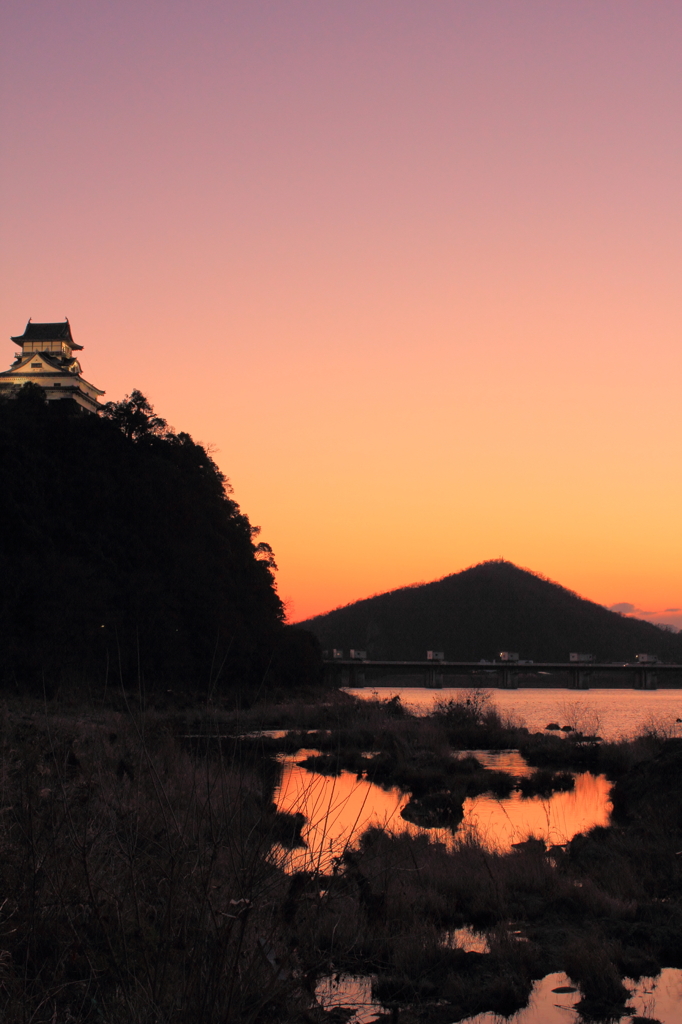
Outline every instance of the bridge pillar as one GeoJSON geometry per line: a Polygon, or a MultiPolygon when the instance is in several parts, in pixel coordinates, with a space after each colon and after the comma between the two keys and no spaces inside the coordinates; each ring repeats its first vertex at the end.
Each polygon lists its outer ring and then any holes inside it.
{"type": "Polygon", "coordinates": [[[442,670],[437,669],[435,666],[429,666],[427,670],[427,685],[431,688],[442,688],[443,684],[443,675],[442,670]]]}
{"type": "Polygon", "coordinates": [[[585,690],[589,689],[589,677],[591,674],[590,670],[582,668],[576,667],[571,669],[571,677],[570,688],[580,690],[585,690]]]}
{"type": "Polygon", "coordinates": [[[516,674],[513,668],[508,665],[504,665],[501,670],[499,678],[499,682],[500,688],[507,689],[514,689],[518,688],[517,685],[516,674]]]}
{"type": "Polygon", "coordinates": [[[654,670],[642,668],[643,669],[637,671],[635,677],[635,689],[646,690],[653,690],[657,689],[657,675],[654,670]]]}

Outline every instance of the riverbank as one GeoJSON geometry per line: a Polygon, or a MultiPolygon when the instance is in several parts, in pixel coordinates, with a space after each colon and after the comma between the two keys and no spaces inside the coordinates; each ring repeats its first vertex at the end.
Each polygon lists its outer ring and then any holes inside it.
{"type": "MultiPolygon", "coordinates": [[[[490,689],[494,703],[502,717],[521,720],[531,732],[544,731],[546,725],[553,722],[563,727],[570,726],[578,731],[595,733],[610,741],[637,734],[653,724],[659,732],[663,729],[670,733],[682,723],[682,689],[662,687],[656,690],[644,691],[627,688],[602,688],[594,686],[585,691],[558,687],[521,687],[512,690],[490,689]]],[[[404,707],[419,715],[428,715],[436,702],[456,698],[470,686],[470,680],[461,687],[434,689],[422,687],[403,687],[395,685],[373,688],[368,687],[348,690],[351,695],[369,699],[389,700],[398,695],[404,707]]]]}
{"type": "Polygon", "coordinates": [[[0,912],[2,962],[0,1005],[6,1019],[130,1020],[283,1022],[348,1019],[326,1014],[313,995],[320,980],[338,971],[373,977],[374,997],[402,1022],[460,1020],[484,1010],[507,1015],[523,1005],[536,979],[564,970],[580,988],[582,1013],[618,1016],[628,1001],[622,981],[681,966],[682,889],[678,851],[682,848],[682,743],[652,730],[617,744],[578,732],[536,734],[500,715],[487,694],[473,690],[423,716],[411,715],[399,701],[362,701],[346,694],[326,692],[322,700],[221,708],[203,706],[163,709],[45,706],[16,702],[1,709],[0,734],[3,824],[0,884],[7,898],[0,912]],[[399,832],[377,826],[351,835],[335,860],[292,871],[289,860],[315,807],[284,815],[273,801],[284,770],[279,757],[302,750],[310,780],[351,765],[373,786],[401,787],[415,807],[436,813],[436,827],[399,832]],[[513,787],[552,792],[584,765],[612,781],[613,821],[554,849],[532,835],[507,854],[471,833],[458,835],[458,807],[471,793],[513,787]],[[531,767],[524,776],[493,770],[471,751],[520,750],[531,767]],[[466,926],[483,934],[485,952],[472,950],[457,937],[466,926]],[[441,814],[444,795],[449,800],[445,822],[441,814]]]}

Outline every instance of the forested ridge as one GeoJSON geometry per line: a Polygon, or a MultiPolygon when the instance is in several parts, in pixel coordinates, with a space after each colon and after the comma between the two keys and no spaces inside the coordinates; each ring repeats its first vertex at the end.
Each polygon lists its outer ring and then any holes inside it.
{"type": "Polygon", "coordinates": [[[67,402],[46,403],[40,388],[26,386],[15,399],[0,401],[0,679],[18,684],[82,679],[112,685],[120,681],[207,687],[247,684],[254,687],[262,681],[295,682],[316,664],[316,644],[311,636],[285,626],[282,606],[274,584],[272,553],[231,496],[229,484],[204,448],[185,433],[174,433],[139,392],[104,407],[101,416],[73,415],[67,402]]]}
{"type": "Polygon", "coordinates": [[[682,636],[642,620],[626,618],[584,598],[539,575],[502,560],[485,562],[434,582],[407,587],[362,600],[301,623],[316,634],[324,648],[365,649],[370,658],[424,659],[428,649],[442,650],[449,660],[493,659],[503,650],[518,652],[522,658],[538,661],[566,661],[570,652],[593,653],[599,660],[632,660],[637,653],[653,653],[668,661],[682,662],[682,636]]]}

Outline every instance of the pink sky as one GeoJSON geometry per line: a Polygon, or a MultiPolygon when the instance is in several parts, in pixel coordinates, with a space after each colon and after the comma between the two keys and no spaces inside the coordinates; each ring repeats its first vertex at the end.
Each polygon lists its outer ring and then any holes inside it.
{"type": "Polygon", "coordinates": [[[625,603],[647,616],[682,625],[682,598],[681,347],[682,7],[678,2],[487,0],[324,0],[214,0],[6,0],[2,10],[2,271],[0,363],[6,368],[25,321],[70,317],[87,378],[116,399],[139,387],[174,426],[213,446],[242,506],[277,552],[280,591],[294,619],[409,582],[432,579],[487,558],[504,557],[536,570],[605,605],[625,603]]]}

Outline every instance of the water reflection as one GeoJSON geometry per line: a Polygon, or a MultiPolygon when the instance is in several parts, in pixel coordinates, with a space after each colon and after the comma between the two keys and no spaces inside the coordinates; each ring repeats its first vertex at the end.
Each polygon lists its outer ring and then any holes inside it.
{"type": "MultiPolygon", "coordinates": [[[[621,1019],[629,1022],[634,1015],[654,1019],[663,1024],[678,1024],[682,1018],[682,970],[667,968],[656,978],[641,979],[638,983],[628,979],[624,982],[631,993],[628,1002],[629,1011],[621,1019]]],[[[563,972],[549,975],[535,983],[528,1006],[507,1019],[511,1024],[578,1024],[582,1019],[573,1008],[580,999],[580,993],[576,991],[556,992],[561,988],[572,988],[570,980],[563,972]]],[[[467,1019],[466,1024],[500,1024],[500,1017],[492,1013],[485,1013],[467,1019]]]]}
{"type": "Polygon", "coordinates": [[[372,993],[372,977],[343,974],[337,974],[320,979],[316,987],[315,994],[318,1001],[323,1008],[328,1011],[336,1007],[343,1007],[353,1009],[353,1015],[349,1019],[349,1024],[368,1024],[376,1019],[382,1010],[381,1004],[373,1000],[372,993]]]}
{"type": "MultiPolygon", "coordinates": [[[[509,716],[527,726],[531,732],[542,731],[551,721],[561,725],[569,725],[583,732],[596,732],[605,739],[610,740],[629,735],[653,726],[664,730],[670,735],[682,735],[682,688],[664,688],[654,691],[645,691],[623,688],[594,688],[587,691],[578,691],[556,687],[520,687],[515,690],[493,689],[489,691],[494,703],[503,716],[509,716]]],[[[383,686],[385,687],[348,689],[350,694],[369,699],[376,697],[386,700],[398,695],[405,706],[422,715],[430,713],[436,701],[462,698],[463,689],[455,687],[436,690],[419,687],[383,686]]]]}
{"type": "Polygon", "coordinates": [[[444,933],[442,944],[447,948],[454,949],[459,948],[466,952],[489,953],[489,945],[486,935],[468,926],[464,926],[459,928],[448,930],[444,933]]]}
{"type": "MultiPolygon", "coordinates": [[[[518,750],[472,750],[466,752],[466,756],[474,756],[484,768],[494,771],[501,771],[519,777],[527,777],[533,774],[534,769],[528,764],[518,750]]],[[[458,752],[457,756],[461,756],[458,752]]]]}
{"type": "MultiPolygon", "coordinates": [[[[283,770],[281,783],[275,794],[277,809],[291,813],[301,812],[307,819],[301,835],[307,846],[283,854],[287,870],[331,870],[334,858],[339,857],[371,825],[379,825],[395,832],[421,833],[425,830],[400,817],[410,796],[397,788],[384,789],[347,771],[331,778],[310,772],[295,763],[317,751],[301,750],[295,755],[282,756],[283,770]]],[[[508,852],[514,843],[533,835],[543,839],[550,845],[564,844],[576,834],[597,825],[608,825],[610,808],[609,795],[610,785],[605,777],[583,773],[576,776],[575,791],[556,793],[549,798],[534,797],[524,800],[518,792],[505,799],[487,795],[465,799],[464,818],[456,834],[474,833],[489,847],[508,852]]],[[[442,829],[428,829],[428,835],[447,843],[453,842],[451,833],[442,829]]],[[[505,752],[511,765],[519,757],[518,752],[505,752]]]]}
{"type": "Polygon", "coordinates": [[[595,826],[608,824],[611,807],[609,796],[611,785],[604,775],[596,776],[589,773],[575,775],[574,791],[554,793],[550,798],[535,797],[523,799],[519,793],[513,793],[509,798],[501,799],[488,795],[465,799],[464,818],[460,827],[462,831],[474,831],[489,846],[508,851],[514,843],[521,841],[531,835],[544,839],[548,845],[563,845],[579,832],[583,832],[595,826]]]}
{"type": "MultiPolygon", "coordinates": [[[[535,983],[527,1006],[507,1019],[492,1013],[484,1013],[466,1019],[462,1024],[501,1024],[502,1020],[514,1024],[579,1024],[582,1019],[574,1008],[581,998],[580,993],[565,973],[557,973],[547,975],[535,983]]],[[[620,1019],[626,1022],[637,1016],[657,1021],[661,1024],[678,1024],[682,1018],[682,970],[666,968],[655,978],[644,978],[637,982],[625,978],[625,985],[629,989],[628,1010],[620,1019]]],[[[383,1007],[372,998],[372,977],[340,974],[321,978],[316,987],[316,996],[320,1004],[327,1010],[337,1007],[345,1007],[354,1011],[350,1020],[351,1024],[368,1024],[376,1019],[383,1007]]],[[[476,948],[476,952],[486,952],[485,948],[476,948]]]]}
{"type": "Polygon", "coordinates": [[[334,858],[341,856],[346,848],[356,842],[360,834],[371,825],[380,825],[396,831],[407,828],[417,831],[400,817],[400,812],[408,800],[408,796],[396,788],[385,790],[365,780],[358,780],[354,774],[344,771],[338,776],[329,777],[310,772],[294,763],[319,752],[312,750],[300,750],[297,754],[282,756],[283,768],[282,779],[274,797],[278,810],[292,813],[301,812],[307,820],[301,834],[307,848],[290,851],[285,858],[287,871],[316,870],[327,872],[331,869],[334,858]]]}

